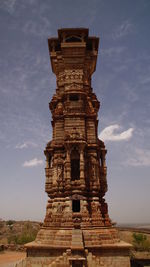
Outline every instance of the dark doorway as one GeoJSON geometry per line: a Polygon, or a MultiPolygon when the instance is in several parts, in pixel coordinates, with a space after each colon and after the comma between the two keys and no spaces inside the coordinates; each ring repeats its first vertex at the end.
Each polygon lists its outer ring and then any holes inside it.
{"type": "Polygon", "coordinates": [[[70,95],[69,100],[72,101],[78,101],[79,100],[79,96],[77,95],[70,95]]]}
{"type": "Polygon", "coordinates": [[[72,261],[72,267],[83,267],[83,265],[82,261],[72,261]]]}
{"type": "Polygon", "coordinates": [[[79,159],[72,159],[71,162],[71,179],[72,181],[77,180],[81,179],[80,178],[80,163],[79,159]]]}
{"type": "Polygon", "coordinates": [[[80,212],[80,200],[73,200],[72,203],[72,211],[75,212],[80,212]]]}
{"type": "Polygon", "coordinates": [[[143,267],[146,266],[144,267],[148,266],[146,267],[150,266],[150,260],[148,259],[137,259],[133,258],[135,259],[131,259],[131,267],[143,267]]]}
{"type": "Polygon", "coordinates": [[[75,149],[74,149],[71,154],[71,179],[72,181],[79,180],[80,178],[80,156],[77,150],[75,149]]]}

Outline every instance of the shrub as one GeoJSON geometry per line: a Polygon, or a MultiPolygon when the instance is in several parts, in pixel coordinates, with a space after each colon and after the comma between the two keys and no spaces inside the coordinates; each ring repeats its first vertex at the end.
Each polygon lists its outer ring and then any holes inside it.
{"type": "Polygon", "coordinates": [[[35,240],[36,235],[32,234],[26,234],[24,233],[20,236],[18,236],[17,241],[16,243],[21,245],[32,241],[35,240]]]}
{"type": "Polygon", "coordinates": [[[14,224],[16,222],[12,220],[8,220],[7,222],[6,220],[6,225],[9,225],[10,226],[14,224]]]}
{"type": "Polygon", "coordinates": [[[133,233],[133,244],[135,249],[138,250],[145,251],[150,250],[150,243],[147,239],[147,236],[141,233],[133,233]]]}
{"type": "Polygon", "coordinates": [[[23,229],[21,234],[17,235],[10,236],[8,239],[8,240],[9,245],[11,243],[18,244],[22,245],[26,243],[31,242],[34,240],[35,240],[37,234],[37,230],[33,228],[32,223],[28,222],[27,221],[24,225],[23,229]]]}
{"type": "Polygon", "coordinates": [[[17,236],[15,235],[10,236],[8,237],[8,241],[9,245],[11,243],[17,244],[17,236]]]}
{"type": "Polygon", "coordinates": [[[0,220],[0,228],[1,230],[4,226],[4,222],[0,220]]]}

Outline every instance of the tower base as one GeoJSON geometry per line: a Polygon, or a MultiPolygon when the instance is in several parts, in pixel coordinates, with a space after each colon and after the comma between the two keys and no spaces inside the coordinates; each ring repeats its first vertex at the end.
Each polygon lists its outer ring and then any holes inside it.
{"type": "Polygon", "coordinates": [[[60,229],[49,230],[45,229],[41,229],[38,234],[36,241],[30,243],[26,245],[27,253],[27,257],[24,261],[19,263],[16,267],[72,267],[101,267],[99,266],[108,267],[130,267],[130,251],[131,245],[126,243],[122,241],[117,241],[115,235],[118,231],[114,228],[106,228],[102,229],[88,229],[84,230],[78,229],[70,229],[66,230],[60,229]],[[114,235],[114,238],[111,237],[114,235]]]}

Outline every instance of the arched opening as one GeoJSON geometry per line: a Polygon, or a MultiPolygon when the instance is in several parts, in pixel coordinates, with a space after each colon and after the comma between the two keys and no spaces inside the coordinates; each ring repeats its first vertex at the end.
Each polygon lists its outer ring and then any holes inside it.
{"type": "Polygon", "coordinates": [[[81,37],[77,36],[71,36],[67,37],[65,41],[68,43],[71,42],[81,42],[81,40],[82,42],[81,37]]]}
{"type": "Polygon", "coordinates": [[[75,149],[73,149],[71,153],[71,179],[72,181],[79,180],[80,178],[80,156],[79,152],[75,149]]]}
{"type": "Polygon", "coordinates": [[[80,212],[80,200],[73,200],[72,203],[72,211],[75,212],[80,212]]]}

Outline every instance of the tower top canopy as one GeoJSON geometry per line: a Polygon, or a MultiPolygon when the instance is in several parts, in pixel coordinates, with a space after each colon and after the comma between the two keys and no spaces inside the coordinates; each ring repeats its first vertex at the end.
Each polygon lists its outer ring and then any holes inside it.
{"type": "Polygon", "coordinates": [[[61,28],[63,29],[58,29],[58,38],[50,38],[48,39],[49,51],[52,52],[61,51],[61,47],[65,44],[71,45],[75,45],[76,47],[80,46],[86,46],[87,50],[93,51],[92,50],[98,51],[99,39],[98,37],[90,37],[88,36],[89,32],[88,28],[61,28]]]}
{"type": "Polygon", "coordinates": [[[59,38],[65,35],[73,35],[71,34],[78,35],[88,37],[89,29],[87,28],[60,28],[62,29],[58,29],[58,34],[59,38]]]}

